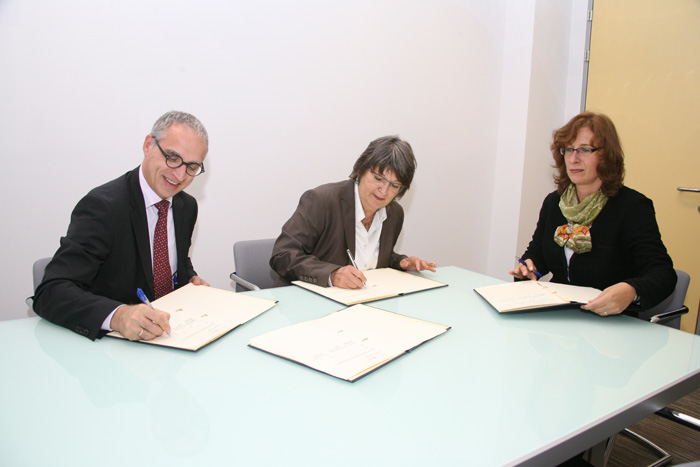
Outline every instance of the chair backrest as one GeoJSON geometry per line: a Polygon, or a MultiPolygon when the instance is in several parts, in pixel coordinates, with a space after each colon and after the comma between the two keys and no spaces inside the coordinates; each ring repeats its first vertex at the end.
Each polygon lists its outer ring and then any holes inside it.
{"type": "MultiPolygon", "coordinates": [[[[657,305],[641,313],[639,317],[643,319],[649,319],[653,316],[662,313],[677,310],[683,307],[690,279],[689,274],[676,268],[677,279],[677,283],[672,294],[657,305]]],[[[680,323],[681,317],[678,316],[670,320],[662,323],[667,326],[680,329],[680,323]]]]}
{"type": "Polygon", "coordinates": [[[44,275],[45,268],[52,258],[50,256],[45,258],[41,258],[35,261],[33,265],[33,290],[35,291],[42,280],[44,275]]]}
{"type": "MultiPolygon", "coordinates": [[[[25,301],[26,305],[31,309],[33,308],[33,297],[39,284],[40,284],[43,279],[44,274],[46,266],[52,258],[50,256],[45,258],[41,258],[37,260],[33,263],[32,271],[33,275],[33,291],[32,295],[26,298],[25,301]]],[[[33,312],[30,316],[36,316],[33,312]]]]}
{"type": "MultiPolygon", "coordinates": [[[[274,287],[275,283],[279,276],[270,268],[269,263],[272,253],[275,238],[264,239],[241,241],[234,243],[233,248],[235,275],[253,284],[262,289],[274,287]]],[[[236,291],[244,291],[247,289],[236,283],[236,291]]]]}

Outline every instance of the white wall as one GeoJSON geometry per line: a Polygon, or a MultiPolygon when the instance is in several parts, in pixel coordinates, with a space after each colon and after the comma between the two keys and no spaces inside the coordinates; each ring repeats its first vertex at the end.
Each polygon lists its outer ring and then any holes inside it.
{"type": "Polygon", "coordinates": [[[530,105],[527,110],[527,129],[524,143],[523,166],[521,174],[523,183],[519,209],[518,236],[516,253],[523,254],[535,229],[542,202],[546,195],[556,188],[553,179],[553,160],[550,148],[553,130],[562,126],[572,117],[581,111],[581,96],[584,68],[584,53],[586,46],[586,12],[588,5],[586,0],[571,3],[552,1],[538,3],[533,39],[531,73],[528,95],[530,105]],[[570,16],[573,20],[569,23],[559,20],[563,16],[570,16]]]}
{"type": "Polygon", "coordinates": [[[215,286],[229,289],[233,241],[276,236],[305,188],[346,178],[356,158],[374,137],[395,133],[412,143],[419,165],[413,186],[402,201],[407,217],[397,251],[504,277],[519,244],[519,212],[537,211],[545,192],[552,190],[551,177],[531,191],[532,179],[523,185],[523,170],[539,173],[550,169],[547,148],[552,129],[573,115],[565,104],[580,98],[572,49],[579,19],[572,21],[583,0],[571,3],[554,0],[416,0],[290,1],[84,0],[1,0],[0,7],[0,140],[6,180],[0,187],[6,210],[0,236],[5,249],[0,285],[3,302],[0,319],[28,316],[24,299],[31,294],[31,263],[38,257],[53,255],[76,202],[90,189],[140,164],[142,142],[154,120],[168,109],[186,110],[198,116],[210,132],[211,144],[205,172],[187,190],[200,201],[200,217],[191,254],[197,271],[215,286]]]}

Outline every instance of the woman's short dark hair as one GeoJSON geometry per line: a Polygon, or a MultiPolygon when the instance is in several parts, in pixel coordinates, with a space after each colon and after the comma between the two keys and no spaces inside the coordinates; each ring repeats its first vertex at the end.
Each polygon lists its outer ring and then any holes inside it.
{"type": "Polygon", "coordinates": [[[398,136],[385,136],[373,140],[357,160],[354,165],[350,178],[357,181],[363,176],[366,171],[371,169],[376,171],[381,174],[388,168],[395,173],[399,182],[406,188],[398,195],[400,196],[408,190],[412,181],[417,165],[412,149],[409,143],[400,139],[398,136]]]}
{"type": "Polygon", "coordinates": [[[553,141],[550,147],[555,163],[554,167],[558,171],[554,176],[554,180],[557,185],[558,192],[562,193],[571,182],[567,174],[565,158],[560,152],[560,148],[569,147],[575,140],[580,129],[584,127],[589,128],[594,135],[592,144],[597,148],[601,148],[595,153],[598,157],[597,173],[602,182],[601,192],[608,197],[616,195],[623,183],[625,171],[624,164],[624,155],[616,129],[611,119],[604,114],[591,112],[584,112],[575,116],[565,125],[553,133],[553,141]]]}

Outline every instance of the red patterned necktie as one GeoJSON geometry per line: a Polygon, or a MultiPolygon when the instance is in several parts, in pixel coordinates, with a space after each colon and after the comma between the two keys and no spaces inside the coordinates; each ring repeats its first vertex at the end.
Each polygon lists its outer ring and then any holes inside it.
{"type": "Polygon", "coordinates": [[[169,201],[163,200],[154,205],[158,210],[158,219],[156,225],[154,234],[153,257],[153,272],[154,280],[155,300],[172,291],[172,273],[169,261],[167,225],[167,220],[169,205],[169,201]]]}

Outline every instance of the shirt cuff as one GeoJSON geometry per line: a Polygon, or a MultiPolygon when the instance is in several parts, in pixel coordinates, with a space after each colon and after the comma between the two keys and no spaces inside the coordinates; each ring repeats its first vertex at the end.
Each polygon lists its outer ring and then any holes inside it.
{"type": "Polygon", "coordinates": [[[110,327],[111,321],[111,320],[116,311],[123,305],[120,305],[111,312],[105,319],[102,324],[101,329],[107,331],[112,331],[114,330],[110,327]]]}

